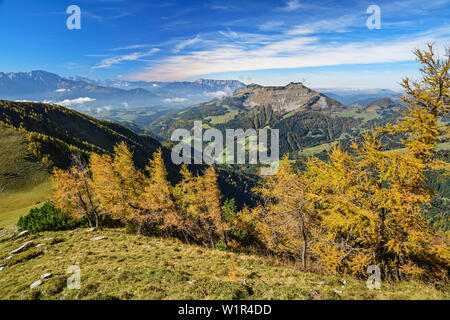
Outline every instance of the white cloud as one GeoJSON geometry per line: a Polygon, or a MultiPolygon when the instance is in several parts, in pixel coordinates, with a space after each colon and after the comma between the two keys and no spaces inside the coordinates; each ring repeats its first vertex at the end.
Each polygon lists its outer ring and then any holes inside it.
{"type": "Polygon", "coordinates": [[[158,48],[154,48],[145,52],[136,52],[129,54],[125,55],[121,55],[109,58],[103,60],[97,65],[93,67],[93,69],[108,68],[112,66],[113,65],[118,64],[124,61],[134,61],[139,60],[144,57],[150,56],[160,51],[160,49],[158,48]]]}
{"type": "Polygon", "coordinates": [[[145,44],[135,44],[137,45],[132,45],[121,47],[119,47],[111,49],[111,51],[131,50],[146,48],[154,47],[152,46],[154,45],[145,44]]]}
{"type": "Polygon", "coordinates": [[[189,100],[185,98],[181,98],[178,97],[174,98],[170,98],[164,99],[164,102],[167,103],[183,103],[188,101],[189,100]]]}
{"type": "Polygon", "coordinates": [[[70,91],[70,89],[58,89],[54,91],[58,92],[63,92],[70,91]]]}
{"type": "MultiPolygon", "coordinates": [[[[285,69],[352,64],[366,64],[408,61],[414,60],[413,49],[422,46],[431,41],[446,41],[450,32],[450,26],[425,32],[392,39],[388,41],[384,39],[369,41],[337,42],[323,43],[320,36],[304,36],[296,34],[288,34],[269,36],[264,35],[263,45],[254,45],[246,41],[244,35],[231,31],[227,33],[232,39],[225,38],[219,39],[209,48],[187,52],[182,55],[173,55],[158,61],[143,72],[128,76],[132,80],[169,81],[220,73],[272,69],[285,69]]],[[[315,26],[323,29],[329,27],[321,26],[315,26]]]]}
{"type": "Polygon", "coordinates": [[[204,94],[206,97],[210,97],[215,99],[219,99],[230,96],[234,93],[233,92],[229,87],[226,87],[224,91],[208,92],[204,92],[204,94]]]}
{"type": "Polygon", "coordinates": [[[302,6],[298,0],[290,0],[286,1],[286,6],[280,9],[283,11],[294,11],[302,7],[302,6]]]}
{"type": "Polygon", "coordinates": [[[36,103],[40,101],[36,101],[24,99],[19,99],[21,100],[14,100],[15,102],[19,102],[32,103],[36,103]]]}
{"type": "Polygon", "coordinates": [[[42,101],[33,100],[21,99],[19,100],[13,100],[16,102],[24,102],[33,103],[37,103],[52,104],[53,103],[52,100],[46,100],[46,99],[42,101]]]}
{"type": "Polygon", "coordinates": [[[110,106],[102,106],[104,107],[99,107],[95,109],[95,112],[98,113],[110,111],[113,108],[110,106]]]}
{"type": "Polygon", "coordinates": [[[350,27],[358,20],[359,15],[347,15],[349,16],[344,16],[334,19],[327,19],[295,26],[286,32],[286,34],[291,35],[305,35],[317,33],[333,33],[348,32],[350,27]]]}
{"type": "Polygon", "coordinates": [[[79,97],[81,98],[73,99],[67,99],[62,101],[56,102],[55,103],[55,104],[65,106],[69,106],[80,105],[87,102],[91,102],[96,100],[97,99],[86,97],[79,97]]]}
{"type": "Polygon", "coordinates": [[[187,47],[195,44],[201,41],[200,37],[197,35],[195,38],[182,41],[175,46],[174,51],[176,53],[180,52],[182,50],[187,47]]]}

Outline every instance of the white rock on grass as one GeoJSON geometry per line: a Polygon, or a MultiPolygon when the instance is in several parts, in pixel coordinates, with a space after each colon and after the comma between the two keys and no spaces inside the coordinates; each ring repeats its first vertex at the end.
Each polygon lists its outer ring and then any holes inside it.
{"type": "Polygon", "coordinates": [[[27,230],[25,230],[21,232],[15,237],[18,238],[22,237],[28,235],[29,235],[29,231],[27,230]]]}
{"type": "Polygon", "coordinates": [[[11,251],[10,254],[11,255],[13,255],[21,252],[25,250],[26,249],[28,249],[31,245],[32,247],[33,241],[27,241],[29,242],[25,242],[23,245],[16,249],[11,251]]]}
{"type": "Polygon", "coordinates": [[[91,239],[91,241],[96,241],[108,239],[106,236],[99,236],[101,237],[96,237],[91,239]]]}
{"type": "Polygon", "coordinates": [[[1,272],[4,268],[4,266],[1,266],[0,269],[1,272]]]}
{"type": "Polygon", "coordinates": [[[39,280],[30,285],[30,289],[33,289],[41,285],[42,285],[43,281],[42,283],[42,280],[39,280]]]}
{"type": "Polygon", "coordinates": [[[38,248],[46,245],[43,243],[39,243],[41,244],[36,245],[36,248],[38,248]]]}
{"type": "Polygon", "coordinates": [[[96,231],[95,230],[95,228],[90,228],[85,231],[90,232],[96,231]]]}
{"type": "Polygon", "coordinates": [[[53,276],[52,275],[51,273],[46,273],[42,275],[41,274],[41,279],[47,279],[53,276]]]}

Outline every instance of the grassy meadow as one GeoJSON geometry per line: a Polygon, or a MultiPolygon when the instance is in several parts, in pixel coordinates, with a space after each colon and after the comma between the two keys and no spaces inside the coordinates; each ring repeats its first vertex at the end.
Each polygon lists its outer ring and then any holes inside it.
{"type": "Polygon", "coordinates": [[[70,299],[164,299],[297,299],[329,299],[333,300],[348,299],[450,299],[449,290],[439,290],[434,287],[414,282],[382,283],[382,290],[368,290],[365,281],[341,275],[324,275],[302,271],[297,265],[268,257],[223,251],[185,244],[176,239],[167,239],[127,234],[123,229],[92,231],[88,229],[78,229],[74,231],[62,232],[45,232],[34,235],[30,238],[8,241],[0,240],[0,264],[7,263],[0,275],[0,299],[49,299],[53,300],[70,299]],[[67,272],[69,266],[79,266],[81,273],[81,289],[70,290],[66,285],[66,279],[72,275],[67,272]],[[29,248],[7,260],[9,252],[27,241],[33,241],[29,248]],[[51,277],[43,281],[42,285],[30,291],[30,285],[40,279],[44,273],[52,273],[51,277]],[[97,241],[90,240],[101,235],[108,238],[97,241]]]}
{"type": "Polygon", "coordinates": [[[12,129],[0,126],[0,150],[8,150],[8,152],[0,152],[0,227],[10,227],[15,225],[19,217],[28,213],[31,208],[38,205],[45,200],[50,192],[49,172],[41,162],[33,159],[28,149],[28,142],[25,134],[12,129]]]}

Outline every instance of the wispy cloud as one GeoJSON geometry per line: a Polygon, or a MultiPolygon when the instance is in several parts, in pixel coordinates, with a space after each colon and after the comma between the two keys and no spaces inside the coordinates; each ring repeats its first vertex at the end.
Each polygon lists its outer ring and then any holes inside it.
{"type": "Polygon", "coordinates": [[[262,45],[256,46],[245,41],[234,41],[245,37],[241,33],[232,32],[231,38],[224,38],[216,41],[215,45],[203,50],[197,50],[177,55],[173,55],[157,62],[149,67],[147,71],[131,75],[131,79],[148,80],[179,80],[203,75],[227,72],[272,69],[290,69],[294,68],[354,64],[384,63],[389,62],[410,61],[414,59],[411,49],[425,45],[428,41],[438,40],[445,41],[450,33],[450,26],[436,30],[431,30],[426,33],[410,34],[410,35],[389,40],[383,39],[368,41],[327,42],[323,43],[321,37],[315,36],[304,36],[296,34],[287,34],[270,37],[266,36],[266,42],[262,45]]]}
{"type": "Polygon", "coordinates": [[[269,21],[264,23],[260,25],[259,24],[259,29],[263,31],[270,31],[278,28],[284,25],[284,21],[269,21]]]}
{"type": "Polygon", "coordinates": [[[143,44],[134,44],[136,45],[131,45],[127,46],[119,47],[111,49],[109,50],[114,51],[131,50],[146,48],[152,47],[155,45],[143,44]]]}
{"type": "Polygon", "coordinates": [[[362,15],[357,15],[353,14],[332,19],[326,19],[294,26],[289,31],[288,29],[287,34],[292,35],[304,35],[318,33],[333,33],[346,32],[350,31],[350,27],[354,25],[356,21],[360,23],[362,15]]]}
{"type": "Polygon", "coordinates": [[[85,54],[86,57],[92,57],[96,58],[101,57],[108,57],[111,55],[107,54],[85,54]]]}
{"type": "Polygon", "coordinates": [[[177,44],[174,49],[174,52],[177,53],[184,49],[185,48],[193,45],[200,42],[201,40],[201,39],[198,34],[195,38],[182,41],[177,44]]]}
{"type": "Polygon", "coordinates": [[[302,7],[302,6],[298,0],[289,0],[287,1],[286,2],[286,6],[281,8],[280,10],[289,12],[290,11],[294,11],[302,7]]]}
{"type": "Polygon", "coordinates": [[[116,64],[123,63],[121,62],[128,61],[136,61],[141,59],[142,58],[150,56],[160,51],[160,49],[158,48],[152,48],[152,49],[145,52],[136,52],[129,54],[116,56],[102,60],[99,64],[93,67],[93,69],[109,68],[110,67],[116,64]]]}

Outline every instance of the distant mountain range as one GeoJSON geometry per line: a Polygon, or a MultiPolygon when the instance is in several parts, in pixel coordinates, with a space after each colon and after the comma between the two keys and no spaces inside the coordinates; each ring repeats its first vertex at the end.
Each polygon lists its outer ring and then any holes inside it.
{"type": "Polygon", "coordinates": [[[0,73],[0,98],[9,100],[26,101],[38,101],[63,105],[92,114],[98,114],[106,111],[139,108],[145,108],[164,107],[168,109],[180,108],[232,94],[233,91],[244,86],[242,82],[231,80],[199,80],[191,82],[155,82],[112,80],[93,80],[81,77],[64,78],[56,74],[40,70],[36,71],[13,73],[0,73]]]}
{"type": "Polygon", "coordinates": [[[44,71],[33,71],[26,73],[21,72],[17,73],[4,73],[0,72],[0,94],[2,98],[29,99],[73,99],[85,95],[89,95],[91,99],[100,99],[114,96],[121,97],[130,97],[138,95],[150,95],[148,91],[136,88],[132,90],[124,90],[116,88],[94,85],[85,81],[73,80],[63,78],[55,74],[44,71]]]}
{"type": "Polygon", "coordinates": [[[174,90],[178,89],[187,90],[191,90],[190,93],[193,94],[213,93],[223,91],[233,92],[236,90],[246,85],[238,80],[220,80],[200,79],[192,82],[186,81],[179,82],[139,81],[132,81],[117,79],[96,80],[78,76],[68,77],[68,79],[76,81],[84,81],[95,85],[118,88],[126,90],[141,88],[148,90],[148,91],[159,92],[166,90],[174,90]]]}
{"type": "Polygon", "coordinates": [[[371,103],[382,99],[387,97],[391,98],[394,102],[400,102],[400,98],[403,93],[387,89],[366,89],[344,88],[316,88],[314,89],[346,105],[356,105],[364,107],[371,103]]]}
{"type": "MultiPolygon", "coordinates": [[[[98,115],[113,110],[124,110],[149,108],[180,109],[201,103],[230,96],[237,90],[245,87],[245,83],[235,80],[215,80],[201,79],[194,81],[168,82],[150,81],[132,81],[121,79],[110,79],[102,80],[76,76],[66,78],[46,71],[38,70],[29,72],[6,73],[0,72],[0,98],[9,100],[49,102],[64,105],[91,114],[98,115]]],[[[318,88],[314,90],[320,93],[328,99],[332,99],[344,105],[357,105],[364,107],[373,102],[388,97],[395,101],[399,101],[400,93],[387,89],[353,89],[331,88],[318,88]]],[[[268,89],[261,89],[261,94],[268,89]]]]}

